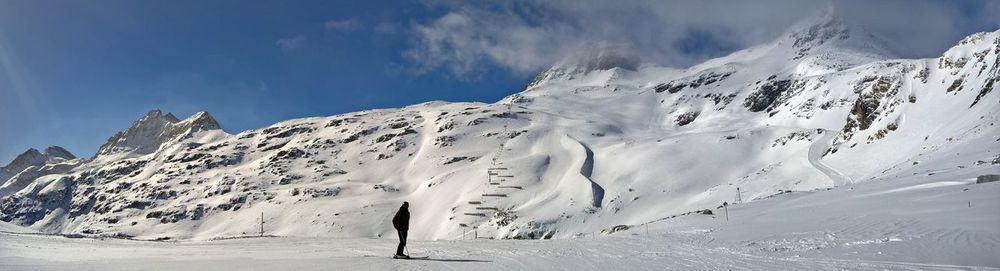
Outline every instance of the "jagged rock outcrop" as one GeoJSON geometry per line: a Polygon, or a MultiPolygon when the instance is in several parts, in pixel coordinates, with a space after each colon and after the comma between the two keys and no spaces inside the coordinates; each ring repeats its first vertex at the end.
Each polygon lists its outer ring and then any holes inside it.
{"type": "Polygon", "coordinates": [[[97,155],[107,155],[121,153],[131,153],[140,155],[152,153],[159,149],[162,144],[172,140],[177,140],[194,133],[201,131],[222,129],[215,119],[206,112],[199,112],[189,118],[182,121],[169,113],[164,116],[158,108],[150,111],[136,121],[127,129],[114,135],[98,149],[97,155]]]}

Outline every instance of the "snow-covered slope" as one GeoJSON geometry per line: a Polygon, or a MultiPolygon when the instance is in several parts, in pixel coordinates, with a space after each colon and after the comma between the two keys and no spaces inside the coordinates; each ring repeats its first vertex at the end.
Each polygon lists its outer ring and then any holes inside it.
{"type": "Polygon", "coordinates": [[[48,232],[204,239],[257,233],[262,211],[269,234],[368,237],[392,234],[389,219],[402,201],[411,202],[411,236],[420,239],[455,239],[471,234],[504,238],[560,238],[599,233],[617,225],[639,224],[722,204],[754,201],[790,191],[805,191],[856,183],[940,174],[965,178],[1000,171],[1000,131],[996,125],[1000,104],[995,82],[1000,80],[1000,31],[972,35],[936,59],[896,60],[874,38],[830,16],[795,27],[780,39],[682,70],[634,64],[626,57],[597,50],[597,60],[565,63],[540,74],[525,90],[493,104],[432,102],[395,109],[371,110],[334,116],[297,119],[229,135],[205,112],[182,121],[154,110],[106,143],[95,157],[58,173],[35,176],[0,201],[0,220],[48,232]]]}
{"type": "Polygon", "coordinates": [[[1000,204],[1000,182],[977,184],[975,180],[943,175],[934,175],[889,182],[871,182],[819,191],[787,193],[744,204],[711,210],[712,214],[694,213],[672,217],[642,225],[619,225],[600,236],[537,241],[469,239],[461,240],[416,240],[408,243],[408,254],[430,257],[419,261],[400,261],[388,257],[396,248],[396,238],[344,238],[296,236],[155,242],[102,238],[71,238],[33,233],[23,228],[0,222],[0,270],[205,270],[238,269],[325,270],[330,268],[386,270],[757,270],[997,270],[1000,264],[995,252],[1000,239],[1000,218],[995,211],[1000,204]]]}

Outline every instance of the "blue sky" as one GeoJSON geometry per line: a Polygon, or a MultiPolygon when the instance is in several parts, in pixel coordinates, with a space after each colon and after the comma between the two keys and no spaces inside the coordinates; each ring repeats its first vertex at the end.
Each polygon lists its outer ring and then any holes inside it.
{"type": "Polygon", "coordinates": [[[0,76],[1,97],[0,106],[0,161],[5,163],[29,147],[64,146],[79,156],[90,156],[109,137],[152,108],[160,108],[183,118],[198,111],[210,111],[230,133],[263,126],[291,118],[336,114],[372,108],[396,107],[429,100],[474,101],[494,101],[518,90],[524,78],[504,73],[485,73],[468,80],[459,80],[449,74],[413,72],[401,55],[409,38],[404,32],[405,23],[433,15],[418,4],[400,0],[390,9],[365,1],[319,1],[315,3],[274,1],[256,5],[238,5],[236,1],[178,3],[165,1],[101,1],[99,6],[85,4],[94,2],[76,1],[24,2],[4,3],[15,7],[0,8],[0,53],[12,59],[0,76]],[[293,48],[283,48],[277,43],[281,39],[297,39],[299,43],[293,48]]]}
{"type": "MultiPolygon", "coordinates": [[[[397,1],[24,1],[0,2],[0,164],[4,164],[29,147],[62,146],[82,157],[91,157],[100,144],[150,109],[159,108],[183,118],[198,111],[210,111],[229,133],[261,127],[292,118],[331,115],[373,108],[396,107],[434,100],[492,102],[517,91],[539,71],[585,42],[608,41],[625,44],[658,64],[682,67],[774,38],[790,23],[827,6],[821,2],[775,0],[767,2],[685,1],[627,1],[610,4],[603,1],[521,1],[517,2],[397,1]]],[[[986,1],[883,1],[875,7],[859,6],[863,1],[836,2],[837,11],[854,14],[858,10],[881,13],[860,23],[903,44],[920,44],[900,49],[912,57],[931,57],[968,33],[996,29],[999,5],[986,1]],[[914,13],[924,19],[913,21],[914,13]]]]}

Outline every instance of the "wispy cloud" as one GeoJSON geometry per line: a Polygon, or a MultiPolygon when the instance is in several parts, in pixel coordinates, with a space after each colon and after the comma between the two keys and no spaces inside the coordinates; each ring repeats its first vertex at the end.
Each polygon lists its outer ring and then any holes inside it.
{"type": "Polygon", "coordinates": [[[289,52],[297,50],[301,48],[305,45],[306,41],[305,36],[297,35],[297,36],[282,38],[276,41],[276,46],[280,48],[280,49],[284,51],[289,52]]]}
{"type": "Polygon", "coordinates": [[[616,44],[618,48],[628,48],[628,54],[641,56],[645,61],[669,66],[684,67],[740,49],[772,40],[780,35],[794,23],[833,7],[838,16],[883,38],[899,49],[899,54],[909,57],[934,57],[970,31],[995,30],[1000,13],[994,1],[867,1],[851,0],[830,2],[787,0],[738,1],[682,1],[660,0],[610,1],[592,0],[554,1],[531,0],[514,3],[503,1],[435,1],[427,6],[443,15],[412,25],[413,45],[404,55],[425,70],[444,69],[460,75],[495,66],[516,73],[532,73],[572,56],[577,52],[594,44],[616,44]]]}
{"type": "Polygon", "coordinates": [[[384,22],[377,25],[373,28],[373,29],[375,33],[386,34],[394,34],[398,32],[399,31],[399,27],[394,23],[390,22],[384,22]]]}
{"type": "Polygon", "coordinates": [[[359,20],[355,18],[339,20],[332,20],[328,21],[324,24],[324,28],[329,31],[349,31],[358,29],[362,26],[359,20]]]}

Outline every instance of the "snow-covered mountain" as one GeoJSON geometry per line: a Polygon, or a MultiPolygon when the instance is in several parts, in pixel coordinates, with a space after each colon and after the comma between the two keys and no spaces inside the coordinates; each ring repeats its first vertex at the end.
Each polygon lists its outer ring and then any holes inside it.
{"type": "Polygon", "coordinates": [[[32,148],[17,156],[14,160],[4,167],[0,167],[0,198],[5,197],[10,194],[20,190],[37,178],[45,175],[65,173],[83,161],[76,158],[73,154],[61,147],[57,146],[49,146],[42,152],[32,148]]]}
{"type": "Polygon", "coordinates": [[[76,159],[76,158],[73,154],[59,146],[50,146],[45,149],[43,153],[33,148],[31,148],[19,155],[10,163],[6,166],[0,168],[0,179],[5,180],[31,166],[42,166],[49,163],[57,163],[69,160],[76,159]]]}
{"type": "Polygon", "coordinates": [[[457,239],[476,228],[476,235],[503,238],[562,238],[611,231],[617,225],[637,224],[729,203],[752,201],[791,191],[805,191],[875,181],[894,181],[931,174],[964,177],[1000,172],[1000,97],[995,84],[1000,78],[1000,31],[971,35],[936,59],[896,59],[876,38],[831,16],[795,26],[781,38],[682,70],[634,63],[633,58],[596,47],[591,60],[565,62],[539,74],[523,91],[492,104],[431,102],[395,109],[370,110],[334,116],[297,119],[229,135],[205,112],[182,121],[155,109],[109,140],[93,158],[67,164],[60,170],[20,178],[7,176],[8,168],[23,175],[22,162],[4,167],[0,220],[48,232],[204,239],[256,233],[262,211],[267,234],[370,237],[391,234],[389,219],[402,201],[411,202],[411,237],[435,239],[457,239]]]}
{"type": "Polygon", "coordinates": [[[160,110],[152,110],[134,122],[130,128],[114,135],[99,149],[97,155],[109,155],[120,153],[143,155],[151,153],[159,149],[163,144],[190,138],[195,133],[208,130],[220,130],[220,126],[214,118],[206,112],[200,112],[182,122],[171,114],[163,115],[160,110]]]}

